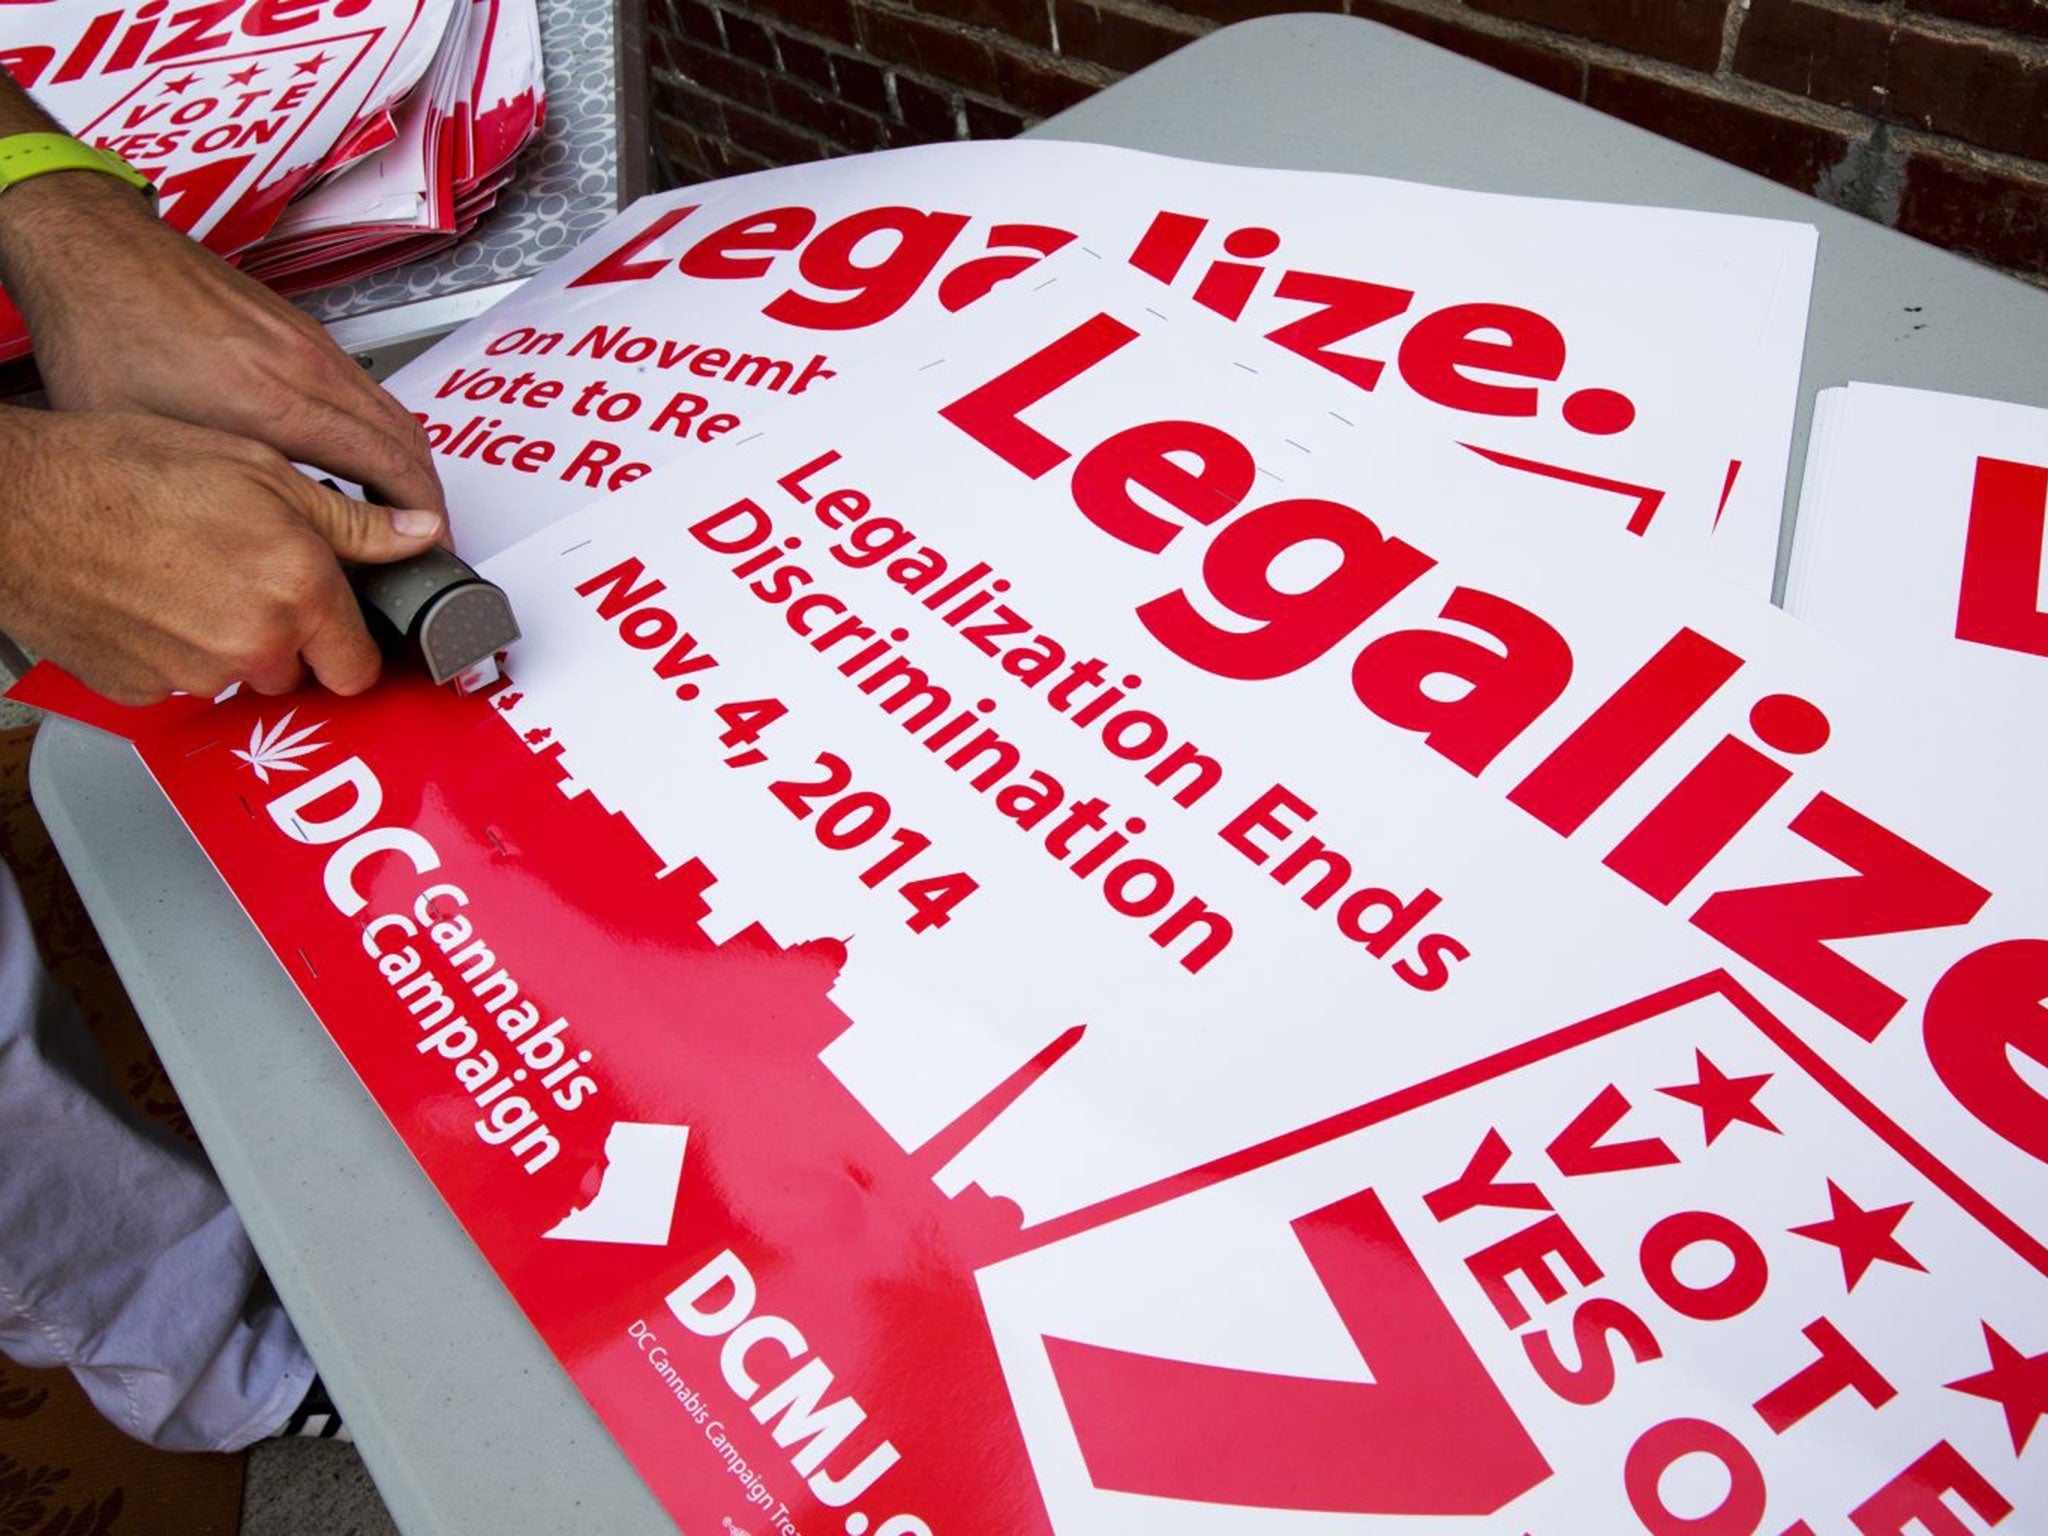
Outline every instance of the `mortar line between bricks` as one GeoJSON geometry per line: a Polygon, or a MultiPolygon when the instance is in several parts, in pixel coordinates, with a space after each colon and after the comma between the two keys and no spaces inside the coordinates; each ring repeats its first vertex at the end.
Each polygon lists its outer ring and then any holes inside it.
{"type": "Polygon", "coordinates": [[[1750,0],[1729,0],[1724,14],[1721,52],[1715,72],[1717,77],[1725,78],[1733,76],[1735,59],[1742,30],[1750,10],[1750,0]]]}
{"type": "Polygon", "coordinates": [[[1540,48],[1585,67],[1596,64],[1612,66],[1627,65],[1642,73],[1654,66],[1657,70],[1678,72],[1695,81],[1709,81],[1718,77],[1711,71],[1677,64],[1558,28],[1470,9],[1462,0],[1382,0],[1386,4],[1417,17],[1425,18],[1496,41],[1540,48]]]}
{"type": "MultiPolygon", "coordinates": [[[[1692,90],[1714,99],[1768,109],[1811,125],[1846,132],[1866,132],[1875,120],[1871,115],[1823,102],[1739,74],[1717,75],[1661,60],[1633,54],[1614,46],[1575,38],[1572,43],[1590,68],[1596,66],[1692,90]]],[[[1554,38],[1563,34],[1546,33],[1554,38]]]]}
{"type": "Polygon", "coordinates": [[[1905,150],[1935,153],[1980,169],[2048,186],[2048,163],[2008,152],[1994,150],[1931,131],[1900,123],[1890,123],[1886,125],[1905,150]]]}
{"type": "MultiPolygon", "coordinates": [[[[863,0],[858,10],[936,25],[944,22],[944,31],[990,50],[1001,52],[1096,90],[1116,82],[1125,73],[1091,61],[1053,52],[1021,38],[992,29],[948,22],[892,0],[863,0]]],[[[871,65],[892,77],[900,75],[936,91],[971,97],[984,106],[993,106],[1037,120],[1044,114],[1031,114],[994,92],[947,79],[920,63],[902,60],[876,50],[864,40],[854,45],[784,22],[748,16],[771,34],[790,35],[823,50],[835,59],[848,58],[871,65]]],[[[728,51],[740,63],[752,63],[728,51]]],[[[1201,34],[1190,33],[1189,42],[1201,34]]]]}
{"type": "Polygon", "coordinates": [[[2034,37],[2011,28],[1985,23],[1974,23],[1928,11],[1911,9],[1905,0],[1886,0],[1876,7],[1863,0],[1797,0],[1803,7],[1863,23],[1882,22],[1891,32],[1910,31],[1948,42],[2012,52],[2037,65],[2048,65],[2048,38],[2034,37]]]}
{"type": "Polygon", "coordinates": [[[1589,59],[1589,63],[1644,79],[1684,88],[1718,101],[1763,109],[1804,124],[1852,134],[1867,133],[1876,121],[1872,116],[1811,99],[1785,89],[1737,75],[1722,77],[1630,55],[1589,59]]]}
{"type": "MultiPolygon", "coordinates": [[[[708,99],[723,111],[734,111],[770,123],[795,138],[809,140],[828,153],[837,147],[832,142],[809,130],[796,126],[779,116],[706,87],[694,81],[680,80],[676,83],[687,85],[690,90],[708,99]]],[[[671,111],[669,115],[684,126],[691,126],[687,119],[671,111]]],[[[706,135],[727,142],[733,142],[728,135],[706,135]]],[[[754,158],[763,158],[758,151],[746,150],[754,158]]]]}
{"type": "Polygon", "coordinates": [[[1896,226],[1903,200],[1906,170],[1910,157],[1910,146],[1901,141],[1892,124],[1879,122],[1871,137],[1869,174],[1865,181],[1861,203],[1856,211],[1888,227],[1896,226]]]}
{"type": "MultiPolygon", "coordinates": [[[[891,112],[882,115],[837,96],[830,99],[880,129],[915,129],[904,117],[897,90],[899,77],[948,98],[958,112],[967,103],[1015,117],[1028,126],[1043,119],[1044,115],[1024,111],[999,96],[957,86],[908,67],[856,55],[843,55],[873,65],[883,75],[891,112]]],[[[829,136],[798,124],[770,108],[747,102],[690,77],[686,72],[658,66],[649,71],[653,82],[679,94],[695,94],[723,111],[729,109],[774,125],[796,137],[810,141],[821,159],[837,154],[866,152],[862,145],[845,142],[843,136],[829,136]]],[[[673,107],[657,106],[654,110],[711,143],[763,164],[775,163],[724,134],[710,132],[673,107]]],[[[817,91],[796,81],[790,87],[817,97],[817,91]]],[[[750,61],[728,55],[737,63],[760,70],[750,61]]]]}
{"type": "MultiPolygon", "coordinates": [[[[920,9],[914,0],[858,0],[858,10],[915,21],[992,50],[997,50],[1064,72],[1080,70],[1100,73],[1100,84],[1114,83],[1128,72],[1047,47],[999,29],[935,15],[920,9]]],[[[1155,6],[1127,2],[1113,7],[1098,3],[1089,7],[1101,14],[1152,22],[1192,43],[1216,28],[1216,23],[1155,6]]],[[[870,54],[871,60],[884,63],[884,55],[870,54]]],[[[950,88],[972,89],[961,84],[950,88]]]]}
{"type": "Polygon", "coordinates": [[[1175,10],[1171,6],[1153,3],[1149,0],[1088,0],[1090,7],[1100,12],[1154,22],[1176,30],[1192,29],[1191,36],[1203,36],[1221,25],[1213,20],[1175,10]]]}

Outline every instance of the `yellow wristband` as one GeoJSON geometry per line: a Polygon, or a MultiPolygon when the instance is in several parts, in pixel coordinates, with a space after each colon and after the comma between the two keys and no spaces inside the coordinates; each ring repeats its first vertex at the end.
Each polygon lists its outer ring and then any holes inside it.
{"type": "Polygon", "coordinates": [[[157,194],[153,184],[119,155],[59,133],[32,132],[0,137],[0,195],[19,183],[53,172],[87,170],[110,176],[139,190],[154,205],[157,194]]]}

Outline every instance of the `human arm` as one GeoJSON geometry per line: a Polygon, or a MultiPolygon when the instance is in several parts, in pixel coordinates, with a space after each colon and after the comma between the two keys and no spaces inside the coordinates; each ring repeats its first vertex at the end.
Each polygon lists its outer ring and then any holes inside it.
{"type": "Polygon", "coordinates": [[[384,561],[419,553],[435,542],[444,522],[424,509],[398,512],[342,496],[297,473],[276,451],[231,435],[148,416],[0,408],[0,628],[118,703],[149,704],[176,690],[210,697],[237,680],[268,694],[291,690],[309,669],[335,693],[360,693],[378,676],[379,656],[336,558],[384,561]]]}
{"type": "MultiPolygon", "coordinates": [[[[309,317],[155,217],[145,200],[130,187],[91,171],[66,171],[35,178],[0,194],[0,283],[28,323],[48,395],[57,409],[148,413],[253,439],[288,457],[357,483],[390,505],[445,513],[445,499],[420,423],[367,376],[309,317]]],[[[0,134],[62,131],[16,86],[0,73],[0,134]]]]}

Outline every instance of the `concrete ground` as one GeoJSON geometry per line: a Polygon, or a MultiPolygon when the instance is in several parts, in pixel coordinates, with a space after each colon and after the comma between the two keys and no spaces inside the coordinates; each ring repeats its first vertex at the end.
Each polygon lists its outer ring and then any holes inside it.
{"type": "Polygon", "coordinates": [[[256,1446],[249,1455],[240,1536],[397,1536],[397,1530],[353,1446],[330,1442],[298,1440],[271,1442],[256,1446]]]}

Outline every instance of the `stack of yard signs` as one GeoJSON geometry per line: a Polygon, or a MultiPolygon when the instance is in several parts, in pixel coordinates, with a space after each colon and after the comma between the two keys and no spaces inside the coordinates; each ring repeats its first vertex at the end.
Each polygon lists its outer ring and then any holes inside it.
{"type": "MultiPolygon", "coordinates": [[[[0,65],[70,132],[125,156],[157,184],[164,218],[278,286],[297,289],[349,278],[427,253],[460,237],[489,208],[520,149],[540,126],[542,107],[538,25],[533,0],[317,0],[309,5],[247,0],[168,11],[162,3],[112,4],[90,0],[27,0],[0,6],[0,65]]],[[[0,300],[0,359],[29,350],[18,319],[0,300]]]]}

